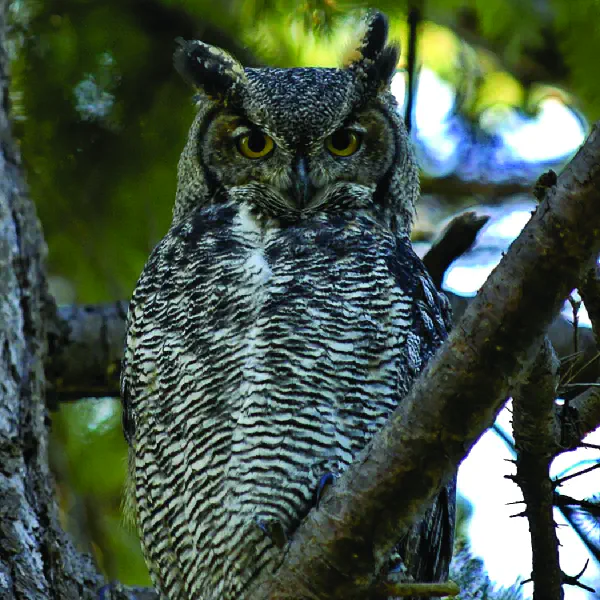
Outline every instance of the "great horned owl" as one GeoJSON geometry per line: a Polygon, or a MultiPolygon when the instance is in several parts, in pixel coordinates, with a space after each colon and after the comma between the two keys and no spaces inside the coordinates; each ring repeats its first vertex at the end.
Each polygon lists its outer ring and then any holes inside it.
{"type": "MultiPolygon", "coordinates": [[[[130,446],[131,487],[144,554],[157,590],[168,600],[251,600],[253,580],[261,568],[277,565],[298,524],[313,506],[324,474],[339,475],[381,427],[446,334],[448,319],[447,301],[438,294],[409,241],[414,204],[419,194],[418,174],[409,140],[389,85],[399,55],[396,46],[386,45],[387,21],[377,13],[368,20],[360,44],[344,68],[245,69],[227,53],[198,41],[182,42],[174,60],[179,71],[198,88],[198,111],[179,164],[178,187],[171,228],[152,253],[137,285],[130,308],[122,382],[125,430],[130,446]]],[[[421,523],[400,542],[388,569],[411,581],[445,580],[451,553],[454,497],[451,487],[443,491],[421,523]]]]}

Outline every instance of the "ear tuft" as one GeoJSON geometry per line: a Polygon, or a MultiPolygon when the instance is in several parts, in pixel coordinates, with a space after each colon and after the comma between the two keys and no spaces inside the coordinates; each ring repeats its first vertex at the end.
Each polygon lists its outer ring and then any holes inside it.
{"type": "Polygon", "coordinates": [[[388,23],[386,16],[379,12],[371,12],[367,18],[361,39],[357,47],[349,56],[349,60],[344,67],[356,73],[357,79],[363,84],[365,91],[369,90],[377,92],[388,86],[397,64],[399,56],[399,45],[395,43],[387,45],[388,23]]]}
{"type": "Polygon", "coordinates": [[[376,78],[387,88],[396,70],[400,54],[400,47],[398,43],[393,43],[384,48],[376,62],[377,68],[377,74],[376,78]]]}
{"type": "Polygon", "coordinates": [[[176,69],[185,80],[206,94],[213,99],[225,101],[233,100],[238,96],[246,81],[244,70],[241,64],[225,51],[197,40],[189,41],[179,38],[175,41],[180,45],[174,55],[174,64],[176,69]]]}
{"type": "Polygon", "coordinates": [[[360,47],[362,56],[366,59],[375,60],[384,48],[386,43],[389,29],[387,19],[383,13],[375,12],[369,15],[366,25],[366,30],[363,36],[360,47]]]}

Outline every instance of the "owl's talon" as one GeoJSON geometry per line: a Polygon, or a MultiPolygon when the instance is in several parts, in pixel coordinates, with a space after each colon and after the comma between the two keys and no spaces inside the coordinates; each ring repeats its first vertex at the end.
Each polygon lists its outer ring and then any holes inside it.
{"type": "Polygon", "coordinates": [[[136,596],[130,590],[134,588],[127,589],[127,587],[117,582],[111,582],[101,587],[97,593],[97,600],[136,600],[136,596]]]}
{"type": "Polygon", "coordinates": [[[109,595],[111,586],[112,585],[108,584],[103,586],[98,590],[97,595],[97,600],[105,600],[110,597],[109,595]]]}
{"type": "Polygon", "coordinates": [[[271,536],[270,535],[269,531],[264,521],[257,517],[255,517],[254,520],[256,524],[267,537],[271,536]]]}
{"type": "Polygon", "coordinates": [[[389,575],[393,575],[402,574],[406,573],[407,569],[405,563],[399,556],[395,559],[390,559],[389,567],[387,571],[389,575]]]}
{"type": "Polygon", "coordinates": [[[333,473],[329,472],[321,476],[319,483],[316,493],[315,508],[318,510],[320,502],[322,498],[324,492],[328,486],[332,485],[335,481],[335,477],[333,473]]]}
{"type": "Polygon", "coordinates": [[[265,520],[255,517],[254,520],[256,524],[266,536],[270,539],[274,546],[282,549],[288,541],[286,533],[281,522],[275,519],[271,519],[265,520]]]}

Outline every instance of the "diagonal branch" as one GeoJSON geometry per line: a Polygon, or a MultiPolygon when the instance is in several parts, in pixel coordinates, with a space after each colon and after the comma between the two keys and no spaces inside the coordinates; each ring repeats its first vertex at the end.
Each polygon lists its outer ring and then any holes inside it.
{"type": "Polygon", "coordinates": [[[587,141],[540,204],[534,216],[497,267],[450,336],[384,428],[324,497],[318,509],[311,512],[296,532],[277,573],[260,573],[251,589],[253,599],[365,598],[375,579],[393,545],[420,515],[442,486],[448,481],[481,434],[489,427],[519,379],[523,367],[529,365],[542,336],[572,289],[576,286],[583,266],[600,250],[600,210],[600,127],[596,125],[587,141]]]}
{"type": "Polygon", "coordinates": [[[454,261],[470,249],[474,243],[479,232],[488,221],[490,217],[478,215],[473,211],[466,211],[454,217],[428,251],[422,259],[434,284],[438,289],[442,289],[443,278],[446,271],[454,261]]]}

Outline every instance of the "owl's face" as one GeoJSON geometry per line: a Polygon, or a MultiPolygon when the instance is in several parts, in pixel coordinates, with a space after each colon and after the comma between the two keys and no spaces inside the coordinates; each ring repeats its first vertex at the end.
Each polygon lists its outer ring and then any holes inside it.
{"type": "Polygon", "coordinates": [[[279,212],[305,214],[334,207],[337,199],[346,198],[360,204],[371,198],[378,182],[392,164],[394,144],[393,133],[382,108],[378,103],[356,110],[348,100],[350,83],[343,71],[316,69],[246,70],[248,79],[247,96],[243,112],[233,109],[216,111],[198,147],[201,161],[227,192],[227,198],[246,202],[274,215],[279,212]]]}
{"type": "Polygon", "coordinates": [[[397,61],[397,49],[385,44],[385,34],[379,22],[370,25],[359,49],[359,59],[343,69],[302,68],[292,69],[244,69],[226,53],[198,42],[188,42],[176,57],[176,64],[201,90],[198,113],[180,163],[178,196],[174,216],[176,222],[195,207],[223,198],[237,202],[268,216],[297,219],[323,211],[372,208],[388,219],[392,227],[408,231],[418,190],[418,181],[408,137],[388,85],[397,61]]]}

